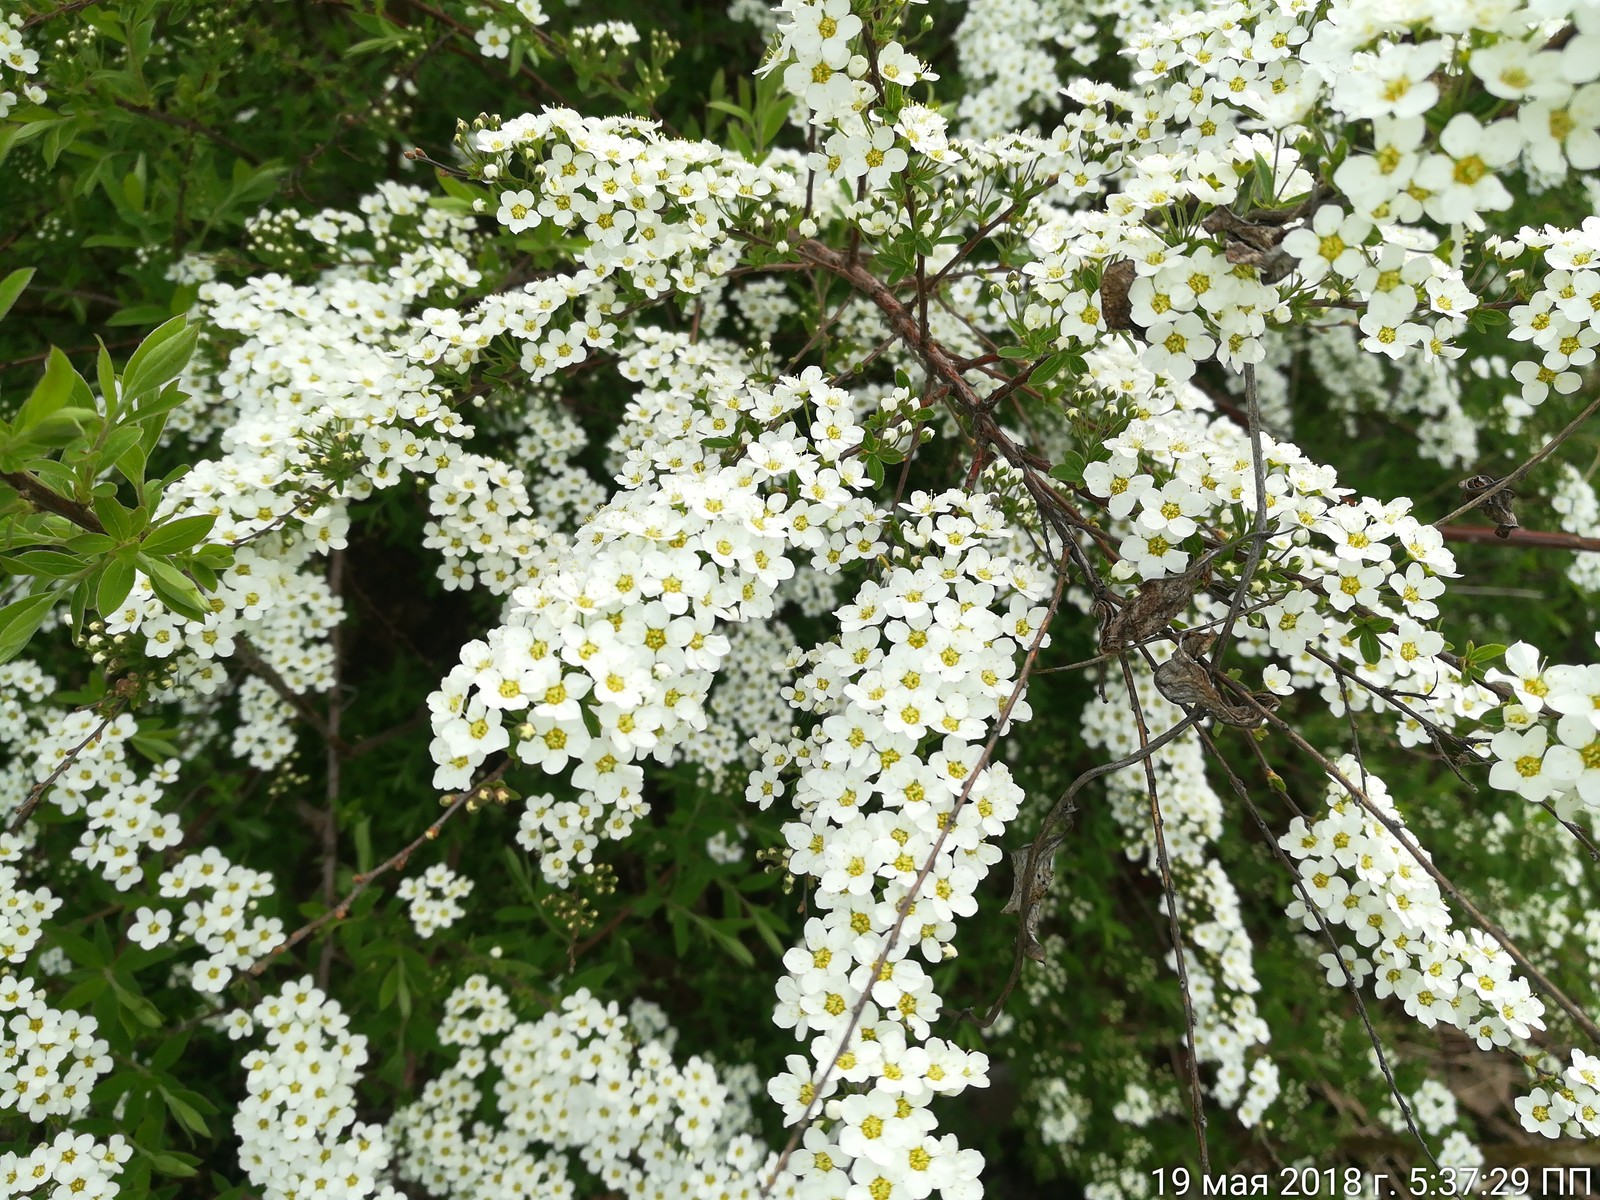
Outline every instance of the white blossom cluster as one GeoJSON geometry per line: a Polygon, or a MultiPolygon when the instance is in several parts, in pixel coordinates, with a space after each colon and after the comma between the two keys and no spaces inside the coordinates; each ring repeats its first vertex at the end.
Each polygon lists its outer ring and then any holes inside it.
{"type": "MultiPolygon", "coordinates": [[[[522,342],[521,366],[533,383],[585,358],[588,347],[607,348],[616,326],[605,319],[616,311],[619,282],[655,300],[671,292],[694,295],[738,264],[742,250],[731,229],[746,230],[802,201],[805,189],[778,152],[759,166],[714,144],[662,138],[651,122],[628,118],[588,119],[568,109],[550,109],[538,114],[526,114],[471,134],[467,145],[485,179],[494,182],[498,203],[494,216],[510,232],[520,234],[546,224],[586,239],[575,257],[580,270],[530,284],[524,293],[505,293],[487,300],[461,335],[469,348],[488,344],[488,339],[504,332],[522,342]],[[562,303],[582,297],[587,310],[573,318],[562,303]]],[[[410,353],[426,363],[443,344],[442,338],[419,342],[410,353]]]]}
{"type": "Polygon", "coordinates": [[[11,1151],[0,1153],[0,1186],[9,1197],[69,1195],[94,1200],[119,1195],[118,1177],[133,1154],[133,1148],[122,1134],[113,1134],[103,1143],[88,1134],[77,1134],[63,1130],[48,1142],[40,1141],[24,1156],[11,1151]]]}
{"type": "Polygon", "coordinates": [[[703,701],[730,645],[716,624],[764,620],[774,612],[776,588],[795,571],[790,553],[803,554],[817,570],[833,572],[880,549],[870,530],[876,510],[853,494],[865,481],[859,465],[841,454],[862,437],[843,391],[829,386],[817,371],[760,386],[717,359],[694,354],[699,369],[646,352],[627,358],[622,371],[641,384],[620,437],[629,447],[623,488],[575,537],[583,552],[548,563],[535,581],[514,592],[505,623],[464,647],[461,660],[432,697],[436,787],[463,788],[490,753],[511,747],[517,759],[553,775],[570,775],[579,798],[530,808],[543,834],[541,868],[548,880],[563,882],[589,862],[598,836],[622,838],[645,809],[637,758],[669,758],[675,744],[706,724],[703,701]],[[701,439],[728,435],[753,419],[766,429],[726,458],[701,439]],[[830,421],[838,436],[807,442],[800,422],[830,421]],[[792,503],[783,489],[792,484],[800,491],[792,503]]]}
{"type": "Polygon", "coordinates": [[[31,978],[7,973],[0,977],[0,1013],[9,1014],[0,1028],[0,1109],[14,1110],[38,1125],[56,1118],[78,1118],[86,1113],[94,1086],[113,1066],[108,1043],[98,1035],[98,1023],[93,1016],[53,1007],[31,978]]]}
{"type": "MultiPolygon", "coordinates": [[[[1501,258],[1515,258],[1526,250],[1539,250],[1548,269],[1525,303],[1514,306],[1510,311],[1511,327],[1507,336],[1543,353],[1541,358],[1524,360],[1512,366],[1512,376],[1521,383],[1521,399],[1529,410],[1541,404],[1552,391],[1567,396],[1582,385],[1582,371],[1595,361],[1595,346],[1600,343],[1600,216],[1590,216],[1578,230],[1523,228],[1515,239],[1499,239],[1493,249],[1501,258]]],[[[1585,85],[1596,108],[1595,120],[1600,122],[1600,82],[1585,85]]],[[[1587,134],[1594,144],[1594,160],[1589,166],[1600,165],[1600,135],[1591,127],[1587,134]]],[[[1600,64],[1595,65],[1593,73],[1600,77],[1600,64]]],[[[1554,116],[1548,118],[1554,129],[1554,116]]]]}
{"type": "Polygon", "coordinates": [[[431,865],[419,875],[409,876],[399,884],[395,894],[408,902],[408,915],[419,936],[427,939],[441,929],[449,927],[467,914],[459,901],[471,893],[474,885],[471,879],[454,871],[448,865],[436,863],[431,865]]]}
{"type": "Polygon", "coordinates": [[[25,18],[21,12],[7,12],[0,21],[0,119],[6,117],[16,105],[19,96],[10,87],[19,83],[24,97],[32,104],[44,104],[47,98],[47,92],[30,78],[39,72],[40,59],[37,51],[27,46],[23,34],[25,18]]]}
{"type": "MultiPolygon", "coordinates": [[[[1378,409],[1389,419],[1415,414],[1418,454],[1447,468],[1468,467],[1479,459],[1480,445],[1478,426],[1462,407],[1462,380],[1444,362],[1406,355],[1395,361],[1363,350],[1357,330],[1315,330],[1304,339],[1306,362],[1333,407],[1345,415],[1345,429],[1352,438],[1357,434],[1357,414],[1378,409]]],[[[1262,364],[1258,366],[1258,379],[1267,376],[1262,364]]],[[[1474,359],[1474,367],[1486,363],[1489,359],[1474,359]]]]}
{"type": "MultiPolygon", "coordinates": [[[[1003,763],[980,766],[984,740],[1017,690],[1018,654],[1044,645],[1041,579],[1025,561],[1008,557],[1006,524],[983,492],[912,495],[895,530],[896,560],[840,609],[841,636],[804,656],[806,669],[787,694],[793,707],[816,718],[810,734],[767,740],[763,767],[751,774],[746,797],[765,808],[792,786],[797,819],[785,825],[788,871],[816,879],[813,901],[821,913],[806,923],[805,943],[786,954],[775,1020],[809,1042],[810,1058],[794,1055],[768,1088],[791,1124],[819,1115],[790,1164],[803,1196],[836,1196],[852,1185],[874,1195],[922,1197],[935,1190],[950,1198],[973,1195],[981,1157],[934,1133],[933,1098],[986,1084],[987,1059],[930,1033],[943,1004],[924,965],[953,955],[954,919],[976,911],[974,892],[1001,853],[993,841],[1016,814],[1021,794],[1003,763]]],[[[1016,699],[1006,723],[1028,719],[1027,701],[1016,699]]]]}
{"type": "MultiPolygon", "coordinates": [[[[1551,491],[1550,503],[1563,530],[1584,537],[1600,537],[1600,500],[1593,487],[1575,467],[1563,463],[1551,491]]],[[[1574,584],[1587,591],[1600,592],[1600,551],[1578,551],[1565,573],[1574,584]]]]}
{"type": "Polygon", "coordinates": [[[1490,670],[1488,678],[1512,688],[1516,695],[1499,710],[1504,727],[1489,740],[1488,748],[1495,760],[1489,776],[1490,785],[1533,802],[1550,801],[1558,815],[1570,820],[1600,809],[1600,664],[1546,664],[1536,647],[1520,641],[1507,648],[1504,659],[1507,670],[1490,670]]]}
{"type": "Polygon", "coordinates": [[[504,59],[509,56],[512,39],[524,33],[522,25],[524,21],[535,30],[550,21],[540,0],[511,0],[505,3],[485,4],[471,3],[464,5],[463,14],[470,23],[482,22],[473,35],[482,56],[492,59],[504,59]]]}
{"type": "MultiPolygon", "coordinates": [[[[505,990],[474,974],[448,996],[439,1035],[443,1045],[460,1048],[455,1063],[423,1086],[420,1099],[396,1113],[386,1130],[396,1148],[398,1176],[446,1199],[479,1200],[531,1195],[567,1200],[579,1195],[580,1167],[611,1193],[633,1200],[665,1200],[667,1196],[753,1197],[775,1166],[776,1157],[743,1130],[750,1124],[750,1112],[706,1061],[694,1056],[679,1066],[672,1057],[673,1031],[637,1009],[633,1020],[581,988],[536,1020],[518,1020],[505,990]],[[496,1124],[477,1118],[485,1102],[493,1102],[496,1124]]],[[[793,1196],[792,1189],[778,1188],[773,1196],[793,1196]]]]}
{"type": "Polygon", "coordinates": [[[1519,1097],[1514,1103],[1524,1129],[1539,1133],[1548,1138],[1594,1136],[1600,1135],[1600,1059],[1578,1049],[1572,1049],[1570,1065],[1557,1074],[1552,1072],[1542,1086],[1534,1088],[1527,1096],[1519,1097]]]}
{"type": "MultiPolygon", "coordinates": [[[[177,777],[178,761],[166,760],[140,779],[129,759],[129,742],[139,731],[132,714],[122,713],[103,723],[91,710],[57,710],[37,705],[55,686],[31,663],[17,662],[0,667],[0,690],[7,719],[0,740],[15,748],[12,795],[17,803],[67,762],[41,800],[68,816],[82,816],[85,825],[71,858],[100,874],[119,891],[128,892],[143,884],[149,854],[173,850],[182,841],[182,827],[175,817],[158,806],[177,777]],[[16,700],[26,694],[35,702],[25,710],[16,700]]],[[[137,909],[129,937],[148,948],[168,942],[174,931],[174,907],[159,900],[188,900],[179,911],[175,932],[207,952],[194,968],[189,981],[199,993],[218,993],[234,975],[275,950],[285,940],[282,920],[257,915],[258,901],[274,894],[270,876],[231,862],[212,846],[176,857],[158,877],[158,897],[137,909]]],[[[61,903],[45,889],[24,889],[16,863],[36,835],[30,826],[19,835],[0,835],[0,927],[13,930],[0,949],[8,960],[17,963],[41,935],[42,923],[61,903]]]]}
{"type": "Polygon", "coordinates": [[[349,1032],[347,1014],[306,977],[263,999],[250,1014],[265,1039],[266,1047],[244,1055],[247,1094],[234,1113],[233,1128],[241,1143],[240,1165],[265,1200],[294,1200],[308,1195],[332,1200],[402,1200],[402,1194],[379,1180],[389,1167],[390,1145],[382,1126],[356,1120],[356,1085],[368,1057],[366,1037],[349,1032]]]}
{"type": "Polygon", "coordinates": [[[1364,792],[1365,804],[1336,780],[1329,783],[1327,811],[1312,821],[1298,816],[1278,842],[1298,865],[1300,882],[1315,911],[1297,894],[1286,911],[1309,931],[1346,931],[1350,940],[1340,940],[1337,959],[1330,951],[1319,956],[1331,986],[1344,986],[1347,975],[1359,985],[1370,979],[1377,998],[1396,997],[1407,1013],[1429,1028],[1441,1022],[1458,1028],[1484,1049],[1507,1045],[1512,1037],[1527,1038],[1533,1029],[1542,1029],[1545,1007],[1499,944],[1480,930],[1461,931],[1453,926],[1448,904],[1426,866],[1389,828],[1406,826],[1383,782],[1348,754],[1337,762],[1338,770],[1364,792]]]}
{"type": "MultiPolygon", "coordinates": [[[[575,267],[467,302],[480,283],[471,219],[427,205],[427,192],[386,184],[352,212],[274,223],[315,243],[333,263],[310,285],[267,274],[239,286],[205,281],[215,360],[186,379],[204,412],[183,429],[222,447],[167,490],[163,515],[207,512],[236,553],[204,622],[169,613],[142,576],[106,631],[179,663],[180,694],[219,693],[246,639],[293,693],[334,682],[328,633],[344,617],[321,556],[344,545],[348,505],[377,489],[416,479],[426,491],[440,577],[449,588],[480,586],[507,601],[430,698],[436,787],[467,788],[492,754],[505,752],[559,780],[528,803],[517,838],[559,885],[645,813],[642,760],[695,760],[717,777],[750,753],[735,743],[764,725],[747,799],[765,808],[783,795],[790,871],[817,881],[804,943],[786,954],[776,1022],[810,1042],[768,1088],[791,1124],[816,1117],[779,1193],[890,1200],[975,1197],[981,1160],[937,1133],[931,1101],[983,1085],[988,1060],[931,1035],[942,1001],[924,964],[954,955],[955,918],[973,910],[1022,790],[980,747],[1017,693],[1018,656],[1040,646],[1048,587],[1024,540],[985,494],[919,494],[886,515],[866,496],[858,449],[914,405],[908,388],[849,391],[814,367],[796,377],[713,333],[630,326],[634,303],[688,296],[710,332],[747,252],[783,257],[835,216],[867,239],[975,229],[978,206],[1036,184],[1042,191],[1015,219],[1023,238],[994,280],[953,279],[926,336],[974,360],[990,333],[1043,337],[1088,362],[1074,397],[1094,414],[1133,418],[1097,444],[1079,499],[1114,537],[1121,602],[1195,565],[1199,543],[1225,550],[1183,622],[1216,623],[1242,562],[1258,499],[1268,511],[1266,559],[1246,595],[1238,645],[1275,693],[1315,690],[1333,713],[1371,706],[1395,714],[1400,742],[1417,745],[1496,710],[1494,787],[1551,803],[1563,817],[1600,804],[1600,667],[1546,666],[1520,642],[1490,679],[1518,698],[1466,681],[1433,624],[1454,559],[1406,502],[1352,498],[1332,473],[1284,442],[1264,438],[1266,485],[1261,498],[1250,445],[1186,386],[1199,365],[1269,363],[1268,329],[1312,312],[1335,312],[1311,337],[1313,362],[1365,382],[1386,358],[1429,423],[1424,445],[1444,463],[1476,454],[1459,387],[1445,372],[1474,313],[1510,293],[1470,286],[1465,247],[1513,199],[1501,176],[1518,165],[1549,182],[1600,165],[1600,10],[1590,0],[1252,0],[1171,16],[1066,0],[971,0],[958,56],[973,81],[954,135],[906,90],[937,77],[898,39],[869,44],[851,0],[783,0],[768,71],[780,71],[816,149],[759,163],[647,123],[560,110],[478,122],[462,140],[478,203],[508,235],[573,253],[575,267]],[[548,401],[568,371],[604,351],[635,388],[610,452],[620,490],[612,497],[568,461],[583,432],[548,401]],[[1055,102],[1060,57],[1093,62],[1107,19],[1117,21],[1135,77],[1129,90],[1080,80],[1065,90],[1077,109],[1046,132],[1014,132],[1055,102]],[[842,567],[878,563],[840,610],[840,635],[808,652],[772,621],[782,601],[820,613],[842,567]],[[1311,198],[1269,250],[1205,224],[1208,209],[1311,198]],[[1366,136],[1331,175],[1342,196],[1315,188],[1316,120],[1366,136]],[[477,406],[508,417],[517,455],[509,462],[465,450],[477,406]],[[470,373],[486,362],[515,361],[532,399],[479,394],[470,373]],[[1453,115],[1435,133],[1423,118],[1469,82],[1504,104],[1453,115]],[[1107,284],[1128,263],[1126,337],[1111,332],[1107,284]],[[950,185],[917,217],[900,191],[910,175],[950,185]],[[775,658],[798,673],[768,688],[757,671],[775,658]]],[[[715,1073],[581,991],[537,1022],[518,1022],[505,995],[481,976],[451,997],[440,1040],[462,1048],[388,1131],[355,1122],[355,1085],[366,1042],[307,979],[261,1002],[269,1049],[246,1056],[250,1096],[234,1119],[250,1179],[270,1198],[398,1196],[381,1182],[391,1138],[401,1174],[447,1195],[576,1195],[568,1156],[629,1197],[752,1192],[775,1161],[715,1073]],[[475,1119],[491,1066],[502,1130],[475,1119]]],[[[1368,977],[1427,1026],[1442,1021],[1498,1047],[1541,1027],[1542,1008],[1504,952],[1451,923],[1424,865],[1336,784],[1316,822],[1298,821],[1283,841],[1323,917],[1356,945],[1322,957],[1331,982],[1368,977]]],[[[1223,826],[1192,738],[1156,758],[1197,1016],[1195,1052],[1246,1126],[1260,1120],[1278,1090],[1237,894],[1209,849],[1223,826]]],[[[1513,422],[1580,385],[1600,340],[1600,217],[1577,230],[1528,230],[1489,246],[1509,268],[1537,250],[1546,267],[1509,334],[1540,355],[1510,366],[1513,422]]],[[[127,715],[81,750],[46,798],[88,824],[74,858],[126,892],[142,881],[143,855],[174,849],[182,830],[157,805],[175,762],[139,779],[126,762],[127,715]]],[[[0,1103],[31,1116],[81,1116],[95,1077],[110,1066],[92,1022],[45,1006],[29,979],[1,980],[0,1103]]],[[[253,916],[271,881],[209,849],[178,857],[160,875],[160,900],[184,901],[175,931],[206,951],[191,985],[210,994],[282,944],[281,923],[253,916]]],[[[29,723],[50,684],[25,664],[0,667],[0,731],[16,796],[43,780],[95,729],[90,713],[29,723]]],[[[0,1169],[6,1189],[102,1194],[130,1147],[63,1136],[0,1169]]],[[[1600,1131],[1599,1062],[1574,1051],[1571,1065],[1517,1104],[1526,1126],[1545,1134],[1600,1131]]],[[[25,885],[20,860],[32,834],[0,835],[0,958],[21,962],[60,901],[25,885]]],[[[236,752],[258,767],[281,764],[293,749],[293,708],[264,678],[238,686],[236,752]]],[[[447,867],[400,885],[421,935],[461,917],[470,886],[447,867]]],[[[496,59],[547,19],[539,0],[468,7],[482,54],[496,59]]],[[[1109,781],[1129,855],[1151,865],[1142,768],[1109,781]]],[[[768,337],[797,310],[759,279],[732,302],[748,330],[768,337]]],[[[1093,746],[1123,755],[1138,744],[1124,705],[1098,702],[1085,714],[1093,746]]],[[[1050,1141],[1072,1143],[1092,1109],[1064,1082],[1046,1107],[1050,1141]]],[[[869,348],[896,330],[880,297],[858,301],[839,328],[869,348]]],[[[128,936],[158,947],[173,936],[176,905],[139,906],[128,936]]],[[[0,24],[0,67],[31,76],[18,17],[0,24]]],[[[1153,729],[1180,718],[1140,670],[1139,692],[1153,729]]],[[[1166,1098],[1124,1091],[1113,1115],[1147,1122],[1166,1098]]],[[[1382,783],[1346,758],[1339,767],[1398,823],[1382,783]]],[[[1593,490],[1560,489],[1569,523],[1594,523],[1593,490]]],[[[1416,1106],[1432,1129],[1450,1120],[1435,1096],[1416,1106]]],[[[946,238],[921,267],[938,272],[962,237],[946,238]]],[[[622,23],[591,27],[617,46],[638,41],[622,23]]],[[[889,348],[885,363],[913,364],[912,347],[889,348]]]]}

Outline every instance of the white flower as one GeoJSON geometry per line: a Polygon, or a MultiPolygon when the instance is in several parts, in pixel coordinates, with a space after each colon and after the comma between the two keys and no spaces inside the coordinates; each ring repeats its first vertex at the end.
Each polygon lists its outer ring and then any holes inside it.
{"type": "Polygon", "coordinates": [[[1416,182],[1431,193],[1423,203],[1427,215],[1444,224],[1467,223],[1477,228],[1479,211],[1499,211],[1511,206],[1511,195],[1499,178],[1497,171],[1515,159],[1523,143],[1514,120],[1507,119],[1485,126],[1465,112],[1452,117],[1439,136],[1439,144],[1446,153],[1429,155],[1417,169],[1416,182]]]}
{"type": "Polygon", "coordinates": [[[1349,279],[1365,261],[1361,247],[1373,228],[1371,222],[1356,214],[1347,214],[1335,205],[1323,205],[1316,213],[1310,226],[1294,230],[1283,239],[1283,249],[1300,259],[1300,274],[1307,283],[1316,283],[1329,272],[1349,279]]]}
{"type": "Polygon", "coordinates": [[[141,906],[135,911],[133,924],[128,933],[129,938],[144,949],[152,949],[168,940],[171,932],[172,914],[167,910],[153,910],[148,907],[141,906]]]}
{"type": "Polygon", "coordinates": [[[500,223],[507,226],[514,234],[539,225],[541,218],[537,210],[538,198],[530,189],[502,193],[500,206],[496,216],[500,223]]]}

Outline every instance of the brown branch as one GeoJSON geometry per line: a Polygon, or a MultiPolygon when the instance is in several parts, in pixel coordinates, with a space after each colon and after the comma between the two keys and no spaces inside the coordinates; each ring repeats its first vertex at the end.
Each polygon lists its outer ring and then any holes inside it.
{"type": "Polygon", "coordinates": [[[25,30],[57,18],[77,12],[98,2],[98,0],[70,0],[72,1],[52,10],[37,14],[27,18],[23,22],[21,28],[25,30]]]}
{"type": "Polygon", "coordinates": [[[15,490],[23,499],[37,510],[50,512],[63,517],[82,528],[91,532],[102,534],[106,532],[98,517],[90,507],[61,496],[31,473],[20,472],[0,472],[0,480],[15,490]]]}
{"type": "Polygon", "coordinates": [[[1520,527],[1508,529],[1502,537],[1496,528],[1448,525],[1440,528],[1440,532],[1446,541],[1480,544],[1586,552],[1600,552],[1600,537],[1591,537],[1563,532],[1532,530],[1520,527]]]}
{"type": "MultiPolygon", "coordinates": [[[[45,361],[50,357],[52,350],[45,350],[0,364],[1,371],[45,361]]],[[[140,344],[143,339],[134,337],[104,344],[107,350],[123,349],[140,344]]],[[[99,345],[78,347],[62,352],[69,357],[80,355],[91,355],[98,351],[99,345]]],[[[4,249],[12,238],[5,242],[0,242],[0,249],[4,249]]]]}

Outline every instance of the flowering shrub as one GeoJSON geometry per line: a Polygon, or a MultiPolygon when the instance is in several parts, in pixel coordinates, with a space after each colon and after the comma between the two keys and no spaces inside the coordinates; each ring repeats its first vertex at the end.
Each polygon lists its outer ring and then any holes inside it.
{"type": "Polygon", "coordinates": [[[716,64],[680,35],[699,9],[573,15],[532,0],[420,3],[332,17],[340,86],[289,98],[306,138],[220,107],[213,71],[253,38],[297,71],[308,32],[269,12],[231,30],[79,0],[5,17],[0,68],[38,80],[0,94],[0,148],[71,205],[102,190],[122,227],[83,249],[125,252],[127,283],[91,286],[56,249],[62,214],[35,213],[0,289],[1,329],[37,381],[3,405],[0,974],[0,1175],[6,1195],[944,1197],[1031,1193],[1061,1175],[1094,1198],[1149,1195],[1156,1167],[1348,1166],[1354,1176],[1539,1161],[1549,1140],[1600,1134],[1600,902],[1590,881],[1600,789],[1600,669],[1593,656],[1595,344],[1600,343],[1600,10],[1589,0],[1104,5],[1048,0],[804,0],[734,5],[714,34],[746,57],[716,64]],[[91,318],[143,337],[38,351],[91,318]],[[436,70],[462,107],[415,104],[436,70]],[[213,209],[195,228],[188,179],[213,209]]]}

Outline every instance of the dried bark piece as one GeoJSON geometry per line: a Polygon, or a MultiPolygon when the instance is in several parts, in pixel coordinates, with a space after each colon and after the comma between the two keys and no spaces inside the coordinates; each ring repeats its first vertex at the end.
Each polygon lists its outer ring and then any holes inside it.
{"type": "MultiPolygon", "coordinates": [[[[1496,522],[1496,535],[1501,538],[1508,538],[1513,530],[1521,526],[1512,507],[1517,494],[1507,487],[1484,499],[1480,506],[1486,515],[1496,522]]],[[[1478,474],[1461,481],[1458,485],[1470,500],[1493,487],[1501,481],[1496,477],[1486,474],[1478,474]]]]}
{"type": "Polygon", "coordinates": [[[1011,850],[1011,897],[1000,912],[1013,912],[1022,918],[1022,927],[1015,936],[1024,953],[1036,963],[1045,962],[1045,947],[1038,945],[1038,920],[1043,914],[1042,903],[1050,892],[1050,884],[1056,882],[1056,850],[1067,835],[1066,829],[1057,828],[1048,834],[1038,848],[1038,857],[1034,863],[1034,874],[1029,875],[1027,860],[1034,851],[1034,843],[1030,842],[1019,850],[1011,850]]]}
{"type": "Polygon", "coordinates": [[[1108,264],[1103,271],[1100,286],[1100,303],[1101,313],[1108,329],[1134,331],[1139,328],[1132,319],[1129,293],[1136,277],[1135,263],[1127,259],[1117,259],[1108,264]]]}
{"type": "MultiPolygon", "coordinates": [[[[1215,640],[1214,636],[1185,635],[1179,641],[1171,657],[1155,669],[1154,682],[1161,694],[1173,703],[1197,711],[1221,723],[1241,728],[1258,728],[1266,718],[1254,705],[1233,704],[1222,695],[1212,680],[1207,666],[1199,659],[1215,640]]],[[[1277,707],[1277,696],[1258,697],[1258,703],[1270,709],[1277,707]]]]}
{"type": "Polygon", "coordinates": [[[1189,607],[1195,596],[1208,581],[1216,551],[1203,556],[1182,574],[1147,582],[1103,625],[1099,641],[1099,652],[1103,654],[1115,653],[1127,646],[1140,644],[1155,636],[1175,617],[1189,607]]]}

